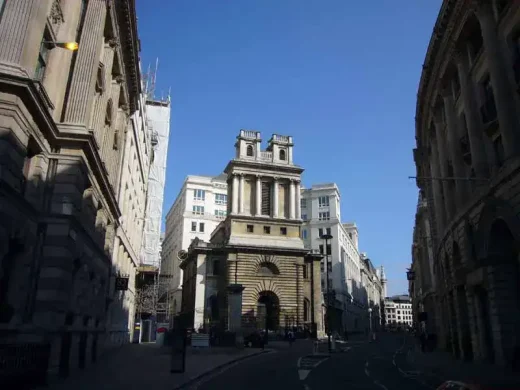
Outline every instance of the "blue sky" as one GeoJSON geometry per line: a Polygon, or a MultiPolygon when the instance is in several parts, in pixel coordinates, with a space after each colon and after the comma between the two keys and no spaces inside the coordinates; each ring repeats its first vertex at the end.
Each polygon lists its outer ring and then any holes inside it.
{"type": "Polygon", "coordinates": [[[411,262],[411,241],[417,197],[415,183],[407,177],[415,174],[412,151],[415,144],[414,123],[417,88],[423,61],[441,0],[167,0],[137,0],[139,31],[142,47],[141,59],[144,70],[159,57],[156,95],[166,94],[170,86],[172,99],[171,126],[164,209],[165,213],[172,204],[187,174],[219,174],[233,155],[235,138],[241,128],[261,130],[265,140],[273,133],[293,135],[295,145],[295,162],[305,168],[303,182],[306,186],[322,182],[337,182],[341,192],[343,222],[356,221],[360,232],[360,249],[369,255],[375,265],[384,264],[389,282],[389,294],[407,292],[405,269],[411,262]]]}

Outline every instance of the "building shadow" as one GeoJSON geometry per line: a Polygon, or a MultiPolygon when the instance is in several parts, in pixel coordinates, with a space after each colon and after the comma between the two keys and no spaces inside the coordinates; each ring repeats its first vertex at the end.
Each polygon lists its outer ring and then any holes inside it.
{"type": "Polygon", "coordinates": [[[116,278],[126,275],[119,264],[113,264],[112,257],[115,233],[118,223],[112,216],[120,214],[119,210],[109,210],[102,190],[92,181],[83,159],[77,155],[58,154],[59,150],[50,150],[46,142],[29,135],[26,145],[21,145],[10,129],[0,128],[0,384],[16,384],[16,388],[44,383],[48,376],[65,377],[94,363],[103,351],[129,341],[128,327],[132,289],[121,289],[116,286],[116,278]]]}

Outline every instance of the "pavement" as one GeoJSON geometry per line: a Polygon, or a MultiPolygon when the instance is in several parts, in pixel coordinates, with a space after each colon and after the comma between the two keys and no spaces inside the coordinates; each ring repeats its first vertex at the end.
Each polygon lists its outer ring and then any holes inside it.
{"type": "Polygon", "coordinates": [[[96,389],[111,390],[122,390],[152,388],[156,390],[171,390],[184,388],[193,382],[201,380],[204,376],[240,361],[252,358],[257,355],[270,353],[271,349],[252,349],[218,348],[196,349],[189,347],[186,354],[186,368],[184,373],[171,373],[171,348],[158,346],[154,343],[130,344],[121,347],[102,356],[96,363],[82,371],[76,371],[66,379],[50,378],[48,390],[92,390],[96,389]]]}

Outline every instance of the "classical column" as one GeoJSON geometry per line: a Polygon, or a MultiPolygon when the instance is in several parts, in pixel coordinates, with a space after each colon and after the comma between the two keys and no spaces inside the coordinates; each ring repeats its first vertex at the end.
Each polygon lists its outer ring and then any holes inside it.
{"type": "MultiPolygon", "coordinates": [[[[431,184],[432,184],[434,203],[434,208],[437,225],[438,234],[440,235],[445,225],[446,217],[446,213],[445,206],[442,195],[442,182],[439,180],[432,180],[431,184]]],[[[431,174],[433,178],[437,178],[441,177],[441,173],[438,155],[437,139],[434,136],[429,139],[431,139],[431,147],[430,168],[431,174]]]]}
{"type": "Polygon", "coordinates": [[[436,133],[437,147],[440,170],[440,176],[443,180],[441,180],[444,196],[446,215],[445,223],[448,224],[455,213],[453,188],[454,190],[454,184],[453,180],[444,180],[445,179],[453,175],[449,171],[447,145],[445,131],[445,125],[442,119],[441,113],[437,112],[434,117],[434,125],[436,133]]]}
{"type": "Polygon", "coordinates": [[[261,186],[262,184],[260,175],[256,175],[256,184],[255,188],[256,194],[256,200],[255,204],[256,210],[256,215],[259,216],[262,214],[261,201],[261,186]]]}
{"type": "Polygon", "coordinates": [[[481,26],[483,42],[485,47],[488,64],[499,122],[499,126],[506,158],[510,158],[520,153],[520,137],[518,115],[517,107],[519,103],[517,95],[515,91],[516,85],[510,82],[509,74],[511,66],[505,58],[501,47],[501,43],[497,31],[497,26],[492,8],[492,3],[488,1],[474,1],[477,17],[481,26]]]}
{"type": "Polygon", "coordinates": [[[295,192],[295,184],[294,180],[290,179],[289,196],[289,218],[291,219],[295,219],[295,199],[296,201],[295,192]]]}
{"type": "Polygon", "coordinates": [[[279,196],[279,192],[278,179],[279,178],[275,177],[273,183],[273,206],[272,204],[273,210],[273,217],[276,218],[278,217],[278,205],[279,201],[278,200],[279,196]]]}
{"type": "Polygon", "coordinates": [[[301,219],[301,192],[300,181],[296,181],[295,184],[295,218],[297,219],[301,219]]]}
{"type": "Polygon", "coordinates": [[[239,180],[237,175],[233,173],[232,186],[232,204],[231,202],[232,208],[232,214],[236,214],[238,213],[239,191],[239,180]]]}
{"type": "Polygon", "coordinates": [[[88,3],[83,27],[81,35],[79,48],[76,54],[76,60],[74,65],[72,78],[64,115],[64,122],[67,123],[87,124],[90,114],[90,110],[93,99],[93,85],[95,81],[96,72],[100,59],[100,54],[106,15],[106,0],[90,0],[88,3]]]}
{"type": "MultiPolygon", "coordinates": [[[[468,176],[466,173],[466,168],[460,148],[460,140],[461,136],[455,111],[453,93],[450,82],[448,87],[443,91],[443,95],[447,125],[447,137],[450,159],[453,165],[454,177],[461,178],[468,176]]],[[[468,181],[458,180],[454,182],[456,190],[456,201],[458,207],[462,207],[464,203],[468,200],[469,192],[468,181]]]]}
{"type": "Polygon", "coordinates": [[[0,15],[0,68],[7,68],[7,72],[16,74],[27,77],[34,77],[34,73],[36,65],[36,60],[38,49],[42,41],[45,24],[45,19],[36,17],[42,4],[39,0],[25,0],[5,1],[1,2],[4,8],[0,15]],[[27,57],[29,53],[32,54],[31,58],[27,57]]]}
{"type": "Polygon", "coordinates": [[[243,174],[240,174],[239,179],[239,214],[243,214],[244,212],[244,192],[245,179],[243,174]]]}
{"type": "Polygon", "coordinates": [[[455,58],[457,65],[461,88],[461,96],[463,100],[464,111],[471,153],[472,166],[476,177],[481,178],[489,177],[489,163],[486,151],[486,143],[490,144],[490,140],[484,134],[482,127],[482,122],[479,108],[476,101],[473,83],[469,76],[467,51],[462,49],[455,52],[455,58]]]}

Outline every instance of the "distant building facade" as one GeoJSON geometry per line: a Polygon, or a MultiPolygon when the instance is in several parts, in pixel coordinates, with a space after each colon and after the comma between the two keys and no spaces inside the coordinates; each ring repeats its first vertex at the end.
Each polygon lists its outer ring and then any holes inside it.
{"type": "Polygon", "coordinates": [[[386,327],[387,329],[408,327],[412,327],[414,323],[412,311],[412,301],[410,297],[406,295],[400,295],[396,296],[388,297],[384,299],[384,306],[386,322],[386,327]]]}
{"type": "Polygon", "coordinates": [[[191,243],[197,236],[201,241],[209,242],[211,235],[219,223],[227,217],[227,204],[228,188],[226,175],[216,176],[193,176],[189,175],[186,179],[174,203],[166,215],[165,235],[161,263],[161,278],[169,278],[168,289],[168,301],[170,306],[169,311],[173,316],[181,311],[182,287],[183,274],[180,266],[181,260],[178,256],[179,250],[188,250],[191,243]]]}
{"type": "MultiPolygon", "coordinates": [[[[342,224],[340,212],[340,193],[336,183],[313,185],[309,188],[303,188],[301,192],[302,238],[307,248],[317,250],[323,254],[328,253],[331,266],[329,270],[333,295],[330,302],[332,315],[331,320],[331,329],[341,334],[345,332],[364,332],[368,316],[366,295],[362,288],[361,277],[361,271],[362,267],[358,245],[358,231],[355,224],[342,224]],[[329,247],[325,248],[326,244],[325,240],[319,238],[328,233],[334,237],[328,242],[329,247]]],[[[321,265],[321,281],[322,291],[326,294],[327,286],[325,260],[324,258],[321,265]]],[[[322,304],[326,306],[326,295],[322,304]]],[[[323,310],[325,316],[326,307],[323,310]]]]}

